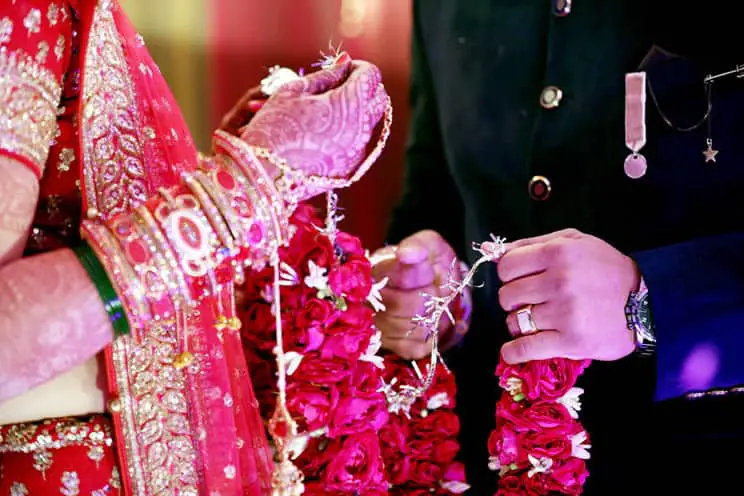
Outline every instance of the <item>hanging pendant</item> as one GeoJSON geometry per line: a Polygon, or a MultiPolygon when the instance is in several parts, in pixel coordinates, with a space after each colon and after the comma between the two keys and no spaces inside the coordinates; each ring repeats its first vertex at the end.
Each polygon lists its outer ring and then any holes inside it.
{"type": "Polygon", "coordinates": [[[627,177],[634,179],[638,179],[644,176],[647,170],[647,162],[644,156],[639,153],[631,153],[626,158],[624,162],[624,171],[627,177]]]}
{"type": "Polygon", "coordinates": [[[713,149],[712,144],[712,139],[708,138],[706,141],[706,149],[702,152],[705,158],[705,163],[712,162],[716,162],[716,156],[720,151],[713,149]]]}
{"type": "Polygon", "coordinates": [[[640,151],[646,145],[646,117],[645,113],[646,99],[646,72],[637,72],[626,74],[625,82],[625,146],[631,152],[624,161],[624,171],[627,177],[633,179],[639,179],[647,173],[647,161],[640,151]]]}

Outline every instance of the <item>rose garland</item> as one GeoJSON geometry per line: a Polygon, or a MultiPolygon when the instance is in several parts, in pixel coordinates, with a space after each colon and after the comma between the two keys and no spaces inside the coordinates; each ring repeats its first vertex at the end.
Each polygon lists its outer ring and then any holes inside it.
{"type": "MultiPolygon", "coordinates": [[[[440,363],[437,367],[432,383],[423,396],[414,402],[409,412],[391,412],[389,421],[381,430],[380,435],[387,478],[391,485],[390,495],[439,495],[462,494],[470,487],[465,483],[465,466],[454,460],[460,448],[457,439],[460,425],[458,416],[454,413],[456,387],[454,375],[440,363]]],[[[421,382],[424,374],[420,369],[429,365],[429,359],[418,360],[413,369],[410,362],[391,355],[385,358],[384,377],[388,383],[396,381],[402,385],[415,385],[421,382]]]]}
{"type": "MultiPolygon", "coordinates": [[[[376,356],[380,341],[373,324],[374,311],[368,302],[378,303],[377,291],[372,283],[371,268],[358,239],[338,232],[335,245],[315,227],[322,224],[309,206],[300,206],[291,219],[294,233],[288,245],[280,250],[281,266],[281,312],[287,363],[288,388],[288,409],[302,431],[311,434],[293,445],[295,462],[305,476],[305,494],[384,494],[387,489],[378,433],[387,420],[388,414],[384,396],[378,391],[383,358],[376,356]]],[[[271,299],[272,269],[268,268],[250,279],[243,287],[242,302],[243,338],[246,355],[264,418],[269,419],[273,411],[276,382],[272,351],[275,344],[273,306],[271,299]]]]}
{"type": "MultiPolygon", "coordinates": [[[[310,206],[300,206],[291,220],[293,233],[289,244],[281,250],[281,307],[288,376],[288,408],[302,431],[311,434],[292,447],[297,456],[295,462],[305,476],[305,494],[460,494],[466,489],[463,466],[453,461],[459,447],[456,440],[460,424],[453,411],[455,387],[453,376],[439,363],[431,388],[411,406],[410,416],[403,412],[389,414],[386,399],[380,388],[383,379],[409,384],[419,381],[409,363],[392,356],[379,357],[380,337],[373,325],[374,312],[384,309],[378,293],[384,283],[374,284],[371,273],[371,265],[358,239],[329,226],[322,230],[317,227],[322,223],[310,206]]],[[[274,410],[276,387],[276,371],[273,350],[276,343],[271,286],[275,277],[269,268],[251,277],[241,289],[240,315],[243,322],[244,347],[263,417],[268,420],[274,410]]]]}
{"type": "Polygon", "coordinates": [[[578,413],[581,408],[580,397],[584,390],[575,386],[577,379],[591,362],[562,359],[551,359],[515,365],[509,365],[501,360],[496,370],[500,385],[505,390],[496,406],[496,429],[492,431],[488,443],[490,457],[489,468],[500,472],[498,495],[502,496],[563,494],[580,496],[587,476],[586,460],[590,457],[589,437],[578,420],[578,413]]]}

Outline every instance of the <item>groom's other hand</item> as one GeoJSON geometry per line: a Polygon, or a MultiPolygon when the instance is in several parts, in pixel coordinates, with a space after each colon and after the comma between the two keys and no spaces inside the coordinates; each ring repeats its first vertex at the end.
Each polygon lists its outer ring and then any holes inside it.
{"type": "MultiPolygon", "coordinates": [[[[405,239],[398,246],[389,246],[382,248],[373,254],[373,274],[377,281],[387,277],[389,282],[381,292],[386,310],[377,314],[375,320],[377,328],[381,331],[383,347],[405,359],[419,359],[431,354],[432,340],[427,338],[425,329],[415,329],[411,318],[425,313],[425,300],[424,293],[435,296],[440,296],[445,292],[441,287],[446,281],[456,255],[448,243],[436,232],[427,230],[417,233],[405,239]]],[[[439,331],[441,336],[451,328],[453,324],[444,316],[439,331]]],[[[454,338],[441,343],[440,349],[454,344],[454,338]]]]}

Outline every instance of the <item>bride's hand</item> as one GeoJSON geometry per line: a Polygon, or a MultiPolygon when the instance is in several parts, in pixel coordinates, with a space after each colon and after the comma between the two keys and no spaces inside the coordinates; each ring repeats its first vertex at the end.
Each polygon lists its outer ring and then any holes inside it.
{"type": "Polygon", "coordinates": [[[388,96],[381,82],[380,70],[375,66],[363,61],[351,61],[347,56],[347,60],[333,67],[310,74],[282,86],[263,106],[242,131],[241,137],[247,144],[268,149],[285,160],[291,168],[300,170],[304,173],[337,178],[347,178],[355,171],[366,155],[366,149],[374,130],[384,113],[388,102],[388,96]]]}

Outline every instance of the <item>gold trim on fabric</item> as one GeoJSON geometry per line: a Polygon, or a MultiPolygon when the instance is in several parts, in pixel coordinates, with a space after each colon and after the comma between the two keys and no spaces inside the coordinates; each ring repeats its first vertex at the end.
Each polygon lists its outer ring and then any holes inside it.
{"type": "MultiPolygon", "coordinates": [[[[188,409],[188,370],[174,368],[179,323],[155,318],[146,324],[145,337],[136,342],[128,336],[115,340],[111,348],[109,367],[113,372],[118,397],[116,412],[118,418],[116,440],[120,450],[121,468],[130,483],[132,495],[149,496],[176,494],[183,496],[198,496],[198,453],[193,441],[194,431],[188,409]]],[[[105,218],[130,211],[147,199],[143,138],[140,134],[141,123],[136,96],[122,42],[112,10],[114,3],[110,0],[99,0],[95,9],[84,62],[82,98],[81,134],[86,201],[88,209],[97,211],[105,218]]]]}
{"type": "Polygon", "coordinates": [[[85,69],[82,93],[82,127],[81,131],[87,206],[101,213],[106,218],[127,211],[146,200],[147,196],[143,156],[144,147],[138,130],[140,123],[135,93],[123,47],[111,9],[111,1],[101,0],[96,7],[90,33],[85,59],[85,69]]]}
{"type": "Polygon", "coordinates": [[[132,494],[143,495],[178,494],[192,496],[197,496],[198,473],[195,465],[197,454],[191,438],[192,429],[187,402],[187,382],[184,369],[175,369],[172,358],[176,355],[175,335],[176,323],[156,323],[148,327],[148,336],[141,343],[135,344],[127,337],[119,338],[113,345],[113,358],[121,408],[121,431],[116,434],[123,436],[119,444],[125,446],[127,466],[122,468],[128,472],[132,486],[132,494]]]}
{"type": "Polygon", "coordinates": [[[22,51],[11,51],[3,46],[0,50],[0,149],[30,159],[38,168],[39,172],[43,172],[50,146],[56,130],[56,110],[61,97],[62,88],[52,72],[37,63],[34,58],[22,51]]]}

